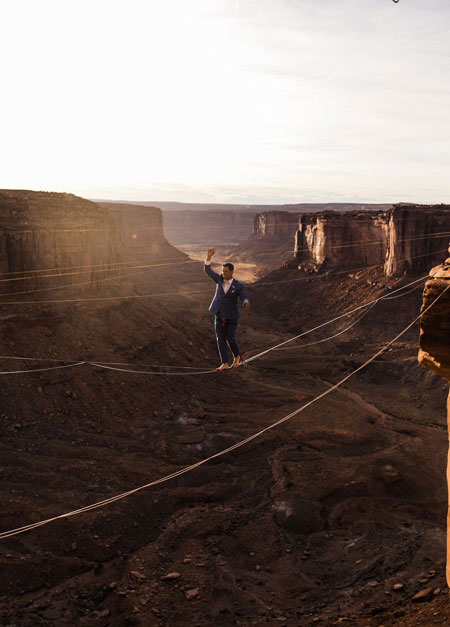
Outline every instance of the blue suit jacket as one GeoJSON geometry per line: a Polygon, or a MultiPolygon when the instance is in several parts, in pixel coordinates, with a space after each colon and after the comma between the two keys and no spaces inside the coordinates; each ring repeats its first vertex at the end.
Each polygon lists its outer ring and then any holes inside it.
{"type": "Polygon", "coordinates": [[[210,266],[205,264],[204,269],[206,273],[217,283],[215,296],[209,308],[210,312],[217,316],[220,312],[220,318],[237,319],[240,317],[238,306],[238,298],[243,302],[249,300],[245,293],[243,284],[233,278],[228,291],[225,295],[223,288],[223,275],[220,275],[211,269],[210,266]]]}

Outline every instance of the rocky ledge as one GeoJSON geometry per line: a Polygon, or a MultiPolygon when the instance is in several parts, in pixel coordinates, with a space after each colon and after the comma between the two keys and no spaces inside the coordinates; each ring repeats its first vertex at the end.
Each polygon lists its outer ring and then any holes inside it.
{"type": "MultiPolygon", "coordinates": [[[[426,368],[436,373],[450,382],[450,258],[447,258],[444,263],[432,269],[430,273],[430,280],[425,284],[422,309],[424,313],[421,320],[420,338],[419,363],[426,368]],[[434,301],[435,303],[430,309],[426,311],[434,301]]],[[[450,588],[450,506],[447,515],[447,560],[446,573],[447,583],[450,588]]],[[[447,402],[447,417],[450,432],[450,393],[447,402]]],[[[447,481],[450,496],[450,461],[447,466],[447,481]]]]}
{"type": "Polygon", "coordinates": [[[439,299],[431,309],[423,315],[421,322],[420,339],[419,363],[425,367],[437,373],[450,382],[450,289],[443,293],[450,285],[450,256],[444,263],[432,269],[424,290],[422,311],[425,311],[439,296],[439,299]]]}
{"type": "Polygon", "coordinates": [[[439,260],[448,245],[450,226],[450,205],[420,205],[400,203],[388,211],[354,212],[341,213],[329,212],[301,215],[295,238],[295,255],[301,267],[310,266],[317,268],[338,269],[355,268],[359,266],[383,265],[386,276],[399,276],[405,273],[420,272],[439,260]]]}

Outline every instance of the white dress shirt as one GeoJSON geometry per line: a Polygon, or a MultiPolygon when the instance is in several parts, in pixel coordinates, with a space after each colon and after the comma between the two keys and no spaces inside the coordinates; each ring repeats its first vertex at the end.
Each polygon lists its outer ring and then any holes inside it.
{"type": "MultiPolygon", "coordinates": [[[[222,285],[223,290],[226,295],[227,293],[233,280],[234,279],[226,280],[224,278],[222,285]]],[[[210,265],[210,260],[205,260],[205,265],[210,265]]]]}
{"type": "MultiPolygon", "coordinates": [[[[233,278],[229,280],[225,280],[224,278],[222,285],[224,293],[227,294],[228,291],[234,279],[233,278]]],[[[205,260],[205,265],[210,265],[211,261],[209,260],[205,260]]],[[[242,302],[249,302],[248,299],[246,299],[242,302]]]]}

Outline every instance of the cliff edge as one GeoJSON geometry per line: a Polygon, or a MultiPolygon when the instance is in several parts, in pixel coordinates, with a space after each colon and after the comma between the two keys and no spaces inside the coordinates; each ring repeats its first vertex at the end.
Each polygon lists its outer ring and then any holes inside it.
{"type": "MultiPolygon", "coordinates": [[[[450,256],[444,263],[432,269],[430,273],[431,278],[426,284],[424,289],[422,310],[426,309],[440,296],[435,305],[422,316],[420,334],[420,348],[418,358],[420,364],[424,367],[433,371],[450,382],[450,288],[450,256]]],[[[447,583],[450,588],[450,506],[447,515],[447,560],[446,573],[447,583]]],[[[449,493],[449,504],[450,502],[450,450],[447,468],[447,482],[449,493]]],[[[450,435],[450,392],[447,402],[447,416],[450,435]]]]}
{"type": "Polygon", "coordinates": [[[107,278],[130,263],[157,260],[181,260],[187,257],[169,244],[164,237],[161,210],[155,207],[114,204],[98,204],[72,194],[24,190],[0,190],[0,273],[3,277],[0,283],[0,294],[19,293],[35,289],[67,286],[75,283],[81,291],[89,289],[100,279],[107,278]]]}
{"type": "Polygon", "coordinates": [[[294,253],[300,265],[331,269],[337,268],[344,269],[360,266],[384,265],[384,274],[389,277],[421,271],[440,259],[448,244],[450,229],[450,205],[418,205],[400,203],[388,211],[368,212],[348,212],[344,213],[328,212],[311,215],[300,215],[299,226],[295,235],[295,248],[294,253]]]}
{"type": "Polygon", "coordinates": [[[427,282],[424,289],[422,311],[430,306],[439,295],[443,294],[433,307],[423,315],[421,321],[420,338],[419,363],[426,368],[432,370],[450,382],[450,289],[443,295],[444,290],[450,285],[450,256],[444,263],[430,270],[430,278],[427,282]]]}

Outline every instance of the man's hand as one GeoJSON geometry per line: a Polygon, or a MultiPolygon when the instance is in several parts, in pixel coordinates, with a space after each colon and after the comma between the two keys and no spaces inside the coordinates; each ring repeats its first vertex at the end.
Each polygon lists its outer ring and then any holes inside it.
{"type": "Polygon", "coordinates": [[[207,256],[206,257],[207,261],[208,261],[213,257],[216,252],[214,248],[208,248],[207,252],[207,256]]]}
{"type": "Polygon", "coordinates": [[[250,306],[250,302],[248,301],[244,301],[243,306],[246,310],[249,310],[250,306]]]}

